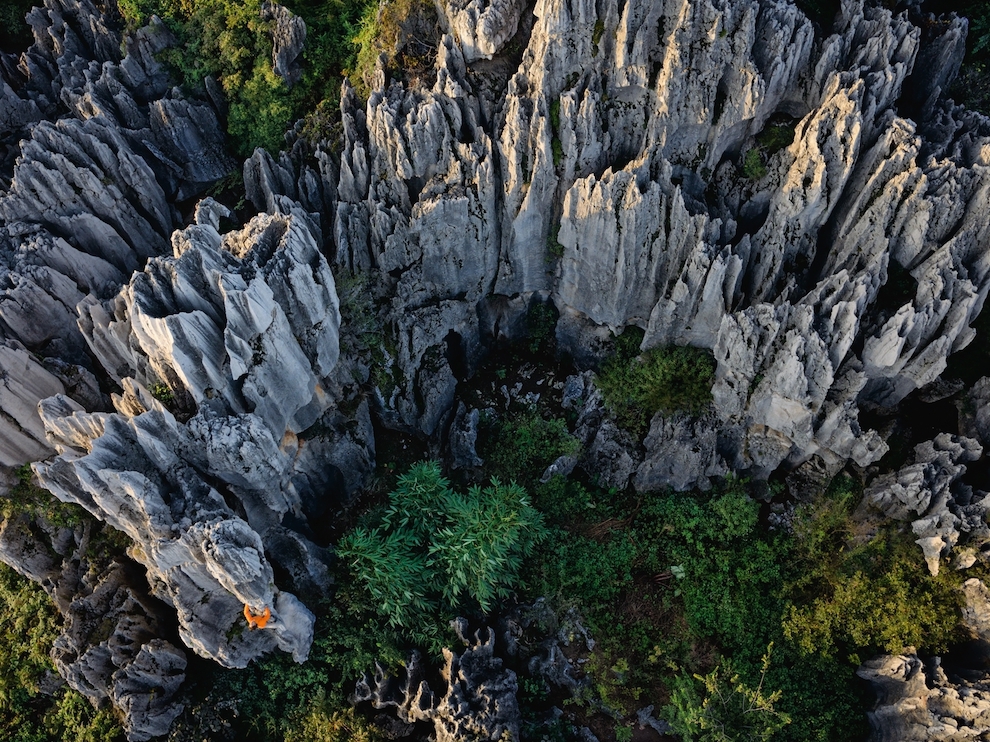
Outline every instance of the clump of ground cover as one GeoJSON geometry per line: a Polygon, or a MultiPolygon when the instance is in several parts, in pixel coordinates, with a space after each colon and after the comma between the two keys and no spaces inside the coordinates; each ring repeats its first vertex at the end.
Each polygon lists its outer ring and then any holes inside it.
{"type": "Polygon", "coordinates": [[[656,347],[640,353],[639,348],[643,335],[641,330],[629,327],[616,341],[615,353],[604,363],[598,376],[597,384],[601,390],[606,403],[619,425],[638,435],[644,434],[653,416],[658,412],[672,414],[680,412],[699,415],[711,404],[711,390],[715,376],[715,362],[711,351],[687,346],[672,346],[656,347]]]}

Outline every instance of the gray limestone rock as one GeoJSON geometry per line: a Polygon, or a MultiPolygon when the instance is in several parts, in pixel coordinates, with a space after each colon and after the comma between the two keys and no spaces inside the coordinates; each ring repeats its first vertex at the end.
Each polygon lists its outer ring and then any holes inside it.
{"type": "Polygon", "coordinates": [[[990,687],[986,682],[950,681],[939,665],[937,656],[928,667],[913,653],[903,655],[878,657],[865,663],[857,670],[857,674],[870,682],[878,696],[878,703],[870,715],[873,732],[872,739],[878,742],[952,742],[964,739],[979,739],[983,730],[990,728],[990,687]]]}
{"type": "Polygon", "coordinates": [[[306,39],[306,26],[303,19],[277,3],[265,2],[262,6],[262,19],[272,24],[270,32],[273,44],[272,65],[275,74],[282,78],[288,88],[298,82],[302,75],[302,68],[298,61],[306,39]]]}
{"type": "Polygon", "coordinates": [[[480,59],[490,59],[502,49],[506,42],[515,35],[525,5],[519,0],[450,0],[442,5],[450,29],[456,38],[463,52],[465,61],[470,63],[480,59]]]}
{"type": "Polygon", "coordinates": [[[432,690],[427,683],[419,655],[415,653],[406,665],[403,679],[386,676],[379,666],[374,677],[361,680],[351,698],[352,703],[370,702],[377,709],[394,708],[399,720],[407,724],[423,721],[432,722],[437,742],[455,742],[466,739],[518,740],[520,717],[516,694],[518,689],[515,673],[503,667],[503,661],[494,654],[495,632],[487,628],[476,633],[473,638],[466,637],[466,621],[459,619],[454,623],[466,648],[460,655],[444,649],[444,666],[440,674],[446,687],[443,692],[432,690]]]}
{"type": "Polygon", "coordinates": [[[986,523],[986,514],[990,508],[985,492],[975,492],[971,486],[960,481],[967,469],[966,465],[979,459],[983,452],[982,446],[974,440],[942,433],[933,440],[915,446],[913,461],[896,472],[882,476],[873,481],[864,493],[865,501],[888,517],[911,522],[918,544],[922,547],[930,572],[937,576],[941,559],[947,556],[960,541],[975,549],[990,540],[990,528],[986,523]]]}
{"type": "Polygon", "coordinates": [[[638,491],[660,490],[668,487],[678,491],[683,491],[695,488],[709,489],[712,477],[723,477],[731,471],[718,453],[718,442],[719,434],[716,417],[710,414],[694,419],[685,416],[665,417],[659,413],[653,419],[644,443],[646,450],[643,462],[636,471],[634,485],[638,491]]]}
{"type": "Polygon", "coordinates": [[[299,510],[298,495],[290,485],[291,460],[257,416],[224,417],[206,408],[183,425],[141,387],[129,379],[125,381],[126,395],[114,399],[120,412],[93,416],[57,396],[41,405],[50,437],[62,454],[51,463],[34,465],[43,484],[65,502],[75,502],[129,537],[135,544],[130,554],[146,568],[153,593],[176,610],[182,641],[196,652],[228,666],[243,667],[250,660],[277,647],[304,661],[312,639],[313,615],[291,594],[278,589],[259,534],[277,526],[285,513],[299,510]],[[247,609],[256,615],[267,609],[272,618],[263,630],[238,632],[247,609]]]}
{"type": "Polygon", "coordinates": [[[209,224],[193,226],[173,235],[174,258],[155,258],[112,300],[102,304],[89,299],[80,306],[80,326],[95,356],[117,381],[132,376],[147,386],[165,384],[181,403],[200,405],[216,398],[233,413],[254,412],[280,438],[286,431],[297,433],[311,426],[331,403],[323,387],[338,358],[339,306],[333,276],[302,214],[256,217],[242,230],[222,236],[209,224]]]}
{"type": "Polygon", "coordinates": [[[33,520],[23,516],[0,523],[0,558],[20,573],[41,585],[54,601],[64,620],[51,654],[60,675],[74,688],[96,704],[109,698],[123,713],[125,731],[130,742],[140,742],[165,733],[182,708],[174,696],[185,676],[186,658],[183,652],[161,637],[169,625],[163,606],[148,595],[148,586],[130,560],[108,562],[90,556],[89,545],[103,526],[88,519],[73,527],[55,526],[42,518],[33,520]]]}

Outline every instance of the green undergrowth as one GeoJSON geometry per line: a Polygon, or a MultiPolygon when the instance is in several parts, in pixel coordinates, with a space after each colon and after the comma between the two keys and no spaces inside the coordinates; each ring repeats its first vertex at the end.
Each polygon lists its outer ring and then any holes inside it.
{"type": "Polygon", "coordinates": [[[715,363],[711,351],[687,346],[670,346],[653,348],[640,353],[639,348],[643,337],[642,330],[628,328],[616,340],[616,352],[602,366],[597,382],[607,405],[614,415],[619,425],[640,436],[645,433],[653,416],[658,412],[672,414],[680,412],[699,415],[711,404],[711,390],[715,376],[715,363]]]}
{"type": "MultiPolygon", "coordinates": [[[[940,652],[955,638],[959,614],[957,574],[929,575],[911,535],[889,529],[864,544],[854,544],[852,510],[861,493],[851,480],[841,479],[816,502],[796,509],[794,533],[769,531],[745,481],[729,479],[708,493],[652,493],[629,498],[558,477],[534,489],[534,504],[546,513],[550,533],[524,577],[531,597],[546,596],[559,612],[577,608],[598,643],[586,666],[592,679],[588,710],[607,705],[621,716],[650,703],[667,704],[667,717],[680,719],[687,739],[723,739],[706,733],[701,721],[724,701],[727,714],[742,703],[767,701],[764,720],[773,740],[815,741],[864,739],[868,732],[865,713],[871,700],[854,672],[860,662],[879,652],[901,652],[907,645],[940,652]]],[[[764,739],[741,733],[724,739],[764,739]]]]}
{"type": "Polygon", "coordinates": [[[473,486],[464,493],[455,491],[434,462],[415,464],[399,481],[384,510],[353,529],[337,545],[337,554],[350,568],[354,579],[366,592],[390,626],[436,654],[451,640],[444,627],[463,610],[486,613],[510,596],[524,562],[545,535],[542,516],[530,504],[526,491],[514,482],[504,484],[494,477],[487,486],[473,486]]]}
{"type": "Polygon", "coordinates": [[[56,526],[73,528],[93,518],[79,506],[61,502],[47,490],[38,485],[31,468],[31,464],[25,464],[14,470],[15,482],[8,493],[0,499],[0,515],[7,519],[25,515],[31,518],[41,517],[56,526]]]}

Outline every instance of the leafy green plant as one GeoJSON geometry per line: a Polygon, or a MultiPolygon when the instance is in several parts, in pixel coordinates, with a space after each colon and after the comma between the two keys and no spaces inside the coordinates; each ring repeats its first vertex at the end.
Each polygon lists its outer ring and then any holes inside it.
{"type": "Polygon", "coordinates": [[[518,578],[524,559],[546,535],[542,517],[530,504],[524,489],[514,483],[505,486],[495,478],[488,487],[473,486],[467,494],[455,493],[435,462],[423,462],[412,467],[389,496],[389,505],[374,524],[356,527],[339,542],[337,552],[350,567],[357,581],[363,585],[389,625],[436,650],[443,645],[437,627],[471,602],[487,613],[497,600],[507,597],[518,578]]]}
{"type": "Polygon", "coordinates": [[[318,696],[307,708],[305,712],[292,721],[284,738],[285,742],[385,742],[388,738],[383,732],[356,714],[352,707],[345,710],[336,709],[327,703],[324,697],[318,696]]]}
{"type": "Polygon", "coordinates": [[[628,348],[620,345],[616,353],[602,368],[597,380],[607,405],[619,424],[637,435],[643,435],[656,412],[667,414],[682,412],[697,414],[705,410],[711,402],[711,390],[715,375],[715,362],[710,351],[688,346],[670,346],[654,348],[632,358],[628,348]]]}
{"type": "Polygon", "coordinates": [[[791,721],[789,716],[774,707],[781,697],[780,690],[765,694],[763,687],[769,665],[771,645],[762,659],[762,672],[755,688],[744,682],[727,659],[707,675],[681,676],[675,682],[670,705],[666,709],[672,727],[683,739],[698,742],[764,742],[771,739],[791,721]]]}
{"type": "Polygon", "coordinates": [[[763,161],[763,156],[759,148],[753,148],[746,151],[743,157],[741,170],[744,177],[751,180],[759,180],[766,176],[768,171],[763,161]]]}

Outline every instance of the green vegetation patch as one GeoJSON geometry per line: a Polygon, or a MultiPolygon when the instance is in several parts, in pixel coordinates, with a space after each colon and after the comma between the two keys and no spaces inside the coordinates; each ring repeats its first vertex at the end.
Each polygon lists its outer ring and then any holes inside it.
{"type": "Polygon", "coordinates": [[[455,492],[434,461],[417,464],[399,478],[397,487],[389,496],[389,506],[367,525],[359,525],[341,540],[336,551],[350,567],[357,583],[364,587],[390,626],[401,630],[417,642],[437,652],[446,643],[442,628],[456,613],[472,605],[487,613],[498,601],[508,597],[517,580],[524,561],[546,535],[541,514],[532,507],[523,488],[513,483],[506,485],[494,478],[488,487],[472,486],[466,494],[455,492]]]}
{"type": "Polygon", "coordinates": [[[597,381],[606,403],[620,425],[637,435],[644,434],[653,416],[658,412],[669,414],[681,412],[696,414],[703,412],[711,403],[711,390],[715,377],[715,362],[711,351],[687,346],[668,346],[654,348],[634,356],[639,344],[634,342],[640,334],[627,331],[617,340],[617,352],[602,368],[597,381]]]}
{"type": "MultiPolygon", "coordinates": [[[[302,57],[303,78],[290,88],[274,72],[272,65],[272,22],[262,19],[261,0],[119,0],[118,4],[127,28],[135,29],[147,23],[153,13],[161,17],[178,41],[176,46],[163,52],[161,57],[172,69],[176,77],[191,91],[201,91],[204,78],[211,75],[221,84],[229,103],[228,128],[237,154],[247,157],[257,146],[276,152],[283,146],[283,135],[293,122],[329,102],[333,107],[339,100],[341,75],[354,66],[357,48],[354,42],[367,7],[378,4],[359,0],[330,0],[286,2],[288,8],[303,18],[307,26],[307,35],[302,57]]],[[[317,137],[324,132],[311,132],[317,137]]]]}

